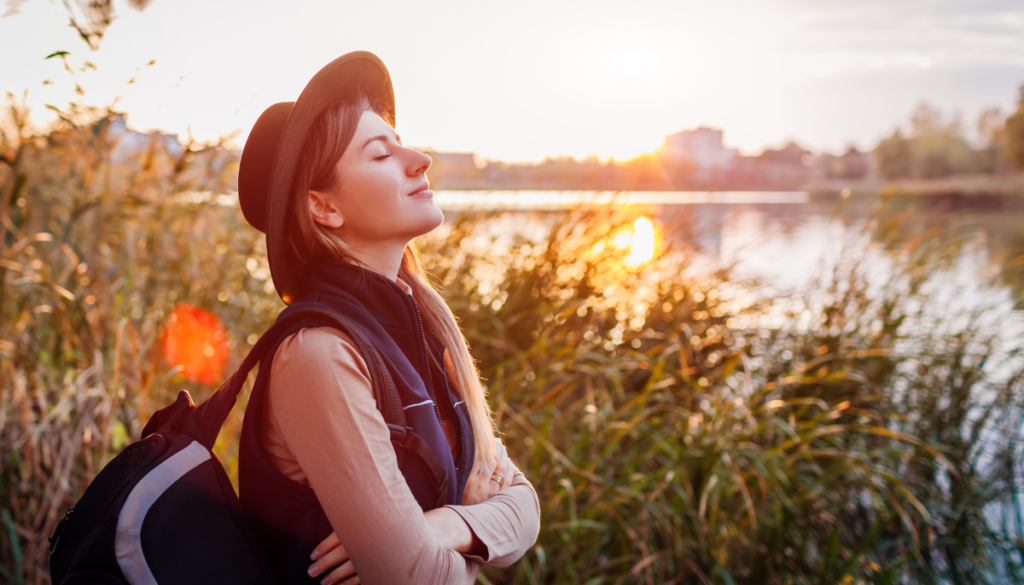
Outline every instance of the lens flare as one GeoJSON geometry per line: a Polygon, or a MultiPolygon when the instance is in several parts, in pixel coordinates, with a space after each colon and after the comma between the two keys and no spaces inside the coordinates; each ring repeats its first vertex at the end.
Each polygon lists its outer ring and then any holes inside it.
{"type": "Polygon", "coordinates": [[[612,245],[616,248],[621,250],[628,248],[632,245],[633,230],[627,227],[618,231],[612,239],[612,245]]]}
{"type": "Polygon", "coordinates": [[[228,355],[225,332],[222,325],[216,316],[199,308],[183,303],[178,303],[164,324],[161,342],[164,354],[172,365],[182,368],[180,373],[185,379],[217,386],[222,380],[228,355]]]}
{"type": "Polygon", "coordinates": [[[641,216],[635,220],[629,242],[630,254],[624,259],[624,263],[631,268],[635,268],[647,263],[652,259],[655,251],[655,229],[652,223],[647,217],[641,216]]]}

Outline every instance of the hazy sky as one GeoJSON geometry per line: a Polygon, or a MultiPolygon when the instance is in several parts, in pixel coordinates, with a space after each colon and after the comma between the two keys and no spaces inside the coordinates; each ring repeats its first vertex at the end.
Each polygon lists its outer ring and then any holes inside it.
{"type": "MultiPolygon", "coordinates": [[[[462,2],[203,0],[154,0],[142,14],[118,3],[119,14],[98,51],[93,54],[68,26],[65,8],[56,0],[26,0],[0,22],[0,84],[3,90],[27,94],[39,121],[48,119],[44,104],[64,104],[73,98],[71,83],[59,60],[42,60],[54,50],[70,50],[73,65],[90,59],[99,70],[77,74],[90,103],[107,104],[118,95],[132,127],[184,133],[189,126],[200,140],[239,130],[238,145],[263,109],[274,102],[294,99],[317,69],[347,51],[362,49],[379,54],[392,73],[396,92],[398,128],[406,144],[452,151],[472,151],[497,160],[533,160],[560,155],[628,158],[657,149],[666,134],[704,124],[725,129],[726,143],[750,154],[792,138],[812,149],[840,150],[850,142],[867,149],[907,118],[916,103],[926,99],[950,115],[958,111],[970,130],[983,107],[998,106],[1007,112],[1015,106],[1018,85],[1024,84],[1024,2],[1003,0],[673,0],[462,2]],[[125,84],[151,58],[157,64],[142,71],[134,85],[125,84]]],[[[14,4],[0,0],[0,13],[14,4]]]]}

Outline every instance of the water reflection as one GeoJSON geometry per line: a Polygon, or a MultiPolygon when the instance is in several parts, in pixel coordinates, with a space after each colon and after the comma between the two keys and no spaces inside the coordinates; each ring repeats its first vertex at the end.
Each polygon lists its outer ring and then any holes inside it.
{"type": "Polygon", "coordinates": [[[802,191],[774,191],[766,192],[744,191],[556,191],[505,190],[484,191],[467,190],[463,191],[437,191],[434,199],[440,207],[453,210],[468,209],[511,210],[566,209],[581,205],[729,205],[757,203],[762,204],[802,204],[809,201],[809,195],[802,191]]]}
{"type": "MultiPolygon", "coordinates": [[[[482,209],[531,211],[569,208],[575,205],[605,205],[614,202],[625,212],[651,219],[650,230],[657,224],[666,226],[664,237],[666,246],[683,239],[748,274],[764,277],[784,287],[801,285],[863,230],[870,220],[882,226],[894,220],[903,234],[936,233],[937,237],[966,240],[972,244],[962,249],[963,254],[977,254],[980,248],[983,257],[970,260],[978,263],[979,279],[995,271],[1000,282],[1011,290],[1018,309],[1024,308],[1024,199],[952,196],[919,198],[842,198],[838,196],[812,196],[802,192],[670,192],[462,191],[438,192],[438,205],[446,210],[482,209]]],[[[609,243],[623,250],[630,245],[638,226],[618,232],[609,243]]],[[[893,234],[874,232],[871,239],[877,243],[893,234]]],[[[631,262],[643,264],[638,253],[631,262]]]]}
{"type": "Polygon", "coordinates": [[[635,268],[643,265],[649,262],[654,255],[656,247],[656,236],[655,229],[651,220],[646,217],[642,216],[635,220],[633,227],[633,231],[630,243],[630,254],[625,258],[624,262],[627,266],[635,268]]]}
{"type": "MultiPolygon", "coordinates": [[[[622,261],[627,268],[638,268],[650,262],[656,251],[656,230],[650,219],[642,215],[636,219],[631,227],[623,227],[610,238],[611,245],[618,250],[629,250],[628,255],[622,261]]],[[[599,254],[605,249],[606,245],[604,241],[598,240],[591,249],[591,255],[595,256],[599,254]]]]}
{"type": "Polygon", "coordinates": [[[717,262],[732,265],[739,276],[758,278],[782,293],[803,287],[828,270],[843,255],[855,254],[883,283],[891,255],[901,253],[900,247],[922,240],[949,242],[946,273],[936,280],[948,284],[947,297],[965,307],[1009,303],[1019,312],[1024,308],[1024,200],[956,197],[936,198],[868,198],[810,195],[803,193],[762,194],[654,193],[623,193],[609,206],[610,193],[520,191],[493,193],[493,201],[486,192],[439,192],[438,205],[450,213],[472,207],[498,210],[491,223],[491,238],[497,233],[512,240],[542,241],[551,226],[541,218],[544,211],[568,208],[570,202],[589,202],[588,207],[614,209],[620,219],[593,225],[590,233],[608,233],[590,249],[590,256],[605,255],[611,250],[629,251],[627,255],[617,254],[619,265],[627,270],[645,267],[656,254],[683,246],[697,249],[717,262]]]}

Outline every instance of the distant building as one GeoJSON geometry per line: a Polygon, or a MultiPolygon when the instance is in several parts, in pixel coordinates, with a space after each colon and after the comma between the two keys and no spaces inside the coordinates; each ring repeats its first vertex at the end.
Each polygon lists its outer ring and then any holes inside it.
{"type": "Polygon", "coordinates": [[[118,162],[123,162],[138,152],[151,148],[156,144],[161,145],[171,157],[178,157],[182,151],[182,147],[176,135],[172,135],[157,131],[146,133],[137,132],[128,128],[127,122],[123,114],[114,114],[107,119],[108,129],[108,137],[117,140],[117,147],[114,152],[114,159],[118,162]]]}
{"type": "Polygon", "coordinates": [[[872,167],[872,159],[869,154],[860,151],[851,145],[844,154],[839,156],[823,153],[817,157],[816,164],[818,174],[821,178],[830,179],[861,180],[867,177],[872,167]]]}
{"type": "Polygon", "coordinates": [[[774,149],[768,148],[754,158],[758,161],[764,164],[776,166],[807,166],[813,162],[813,155],[807,150],[798,145],[793,141],[789,141],[782,147],[778,149],[774,149]]]}
{"type": "Polygon", "coordinates": [[[737,154],[737,149],[724,148],[723,130],[706,127],[700,127],[696,129],[679,132],[666,137],[662,150],[661,155],[671,160],[692,162],[701,171],[726,168],[737,154]]]}
{"type": "Polygon", "coordinates": [[[141,171],[174,174],[179,184],[191,183],[197,191],[208,191],[222,193],[233,188],[237,180],[237,162],[241,152],[226,149],[221,145],[206,145],[182,144],[176,135],[158,131],[140,132],[129,127],[123,114],[114,113],[95,122],[93,126],[93,136],[102,136],[110,148],[110,161],[115,184],[119,177],[126,180],[141,171]],[[189,164],[181,164],[185,155],[189,164]]]}
{"type": "Polygon", "coordinates": [[[440,152],[423,149],[433,160],[428,174],[433,185],[444,186],[440,188],[457,189],[471,188],[481,182],[485,174],[485,167],[489,171],[487,161],[472,152],[440,152]]]}
{"type": "Polygon", "coordinates": [[[486,165],[486,161],[482,160],[477,154],[471,152],[467,153],[459,152],[429,152],[435,164],[440,164],[453,169],[481,169],[486,165]]]}

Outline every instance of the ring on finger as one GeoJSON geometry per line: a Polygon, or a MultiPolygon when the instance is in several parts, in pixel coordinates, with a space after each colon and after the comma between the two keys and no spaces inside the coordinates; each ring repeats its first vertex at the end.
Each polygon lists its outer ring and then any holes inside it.
{"type": "Polygon", "coordinates": [[[500,474],[494,473],[491,477],[491,481],[496,481],[499,485],[503,482],[503,478],[500,474]]]}

